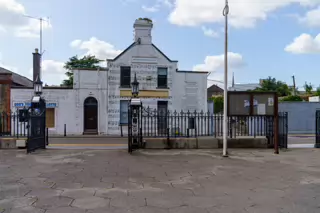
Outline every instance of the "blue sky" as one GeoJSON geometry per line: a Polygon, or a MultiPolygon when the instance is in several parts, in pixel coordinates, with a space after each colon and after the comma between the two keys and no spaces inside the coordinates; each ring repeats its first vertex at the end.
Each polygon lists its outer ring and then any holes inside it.
{"type": "MultiPolygon", "coordinates": [[[[81,1],[71,0],[0,0],[0,65],[26,76],[31,77],[30,70],[32,66],[32,52],[39,44],[38,32],[39,28],[38,21],[24,17],[23,14],[39,17],[50,17],[50,26],[45,22],[43,42],[43,48],[45,52],[43,58],[43,80],[49,84],[59,84],[64,76],[63,63],[70,57],[74,55],[94,54],[102,59],[113,57],[133,42],[133,23],[136,18],[143,17],[149,17],[154,21],[153,38],[153,43],[172,59],[179,60],[179,68],[185,70],[201,70],[212,71],[210,79],[223,80],[223,60],[224,46],[222,9],[225,1],[199,0],[195,1],[187,0],[113,0],[106,1],[100,0],[81,1]]],[[[231,72],[235,73],[235,83],[256,83],[261,78],[271,76],[291,84],[291,76],[295,74],[297,85],[302,89],[305,81],[310,82],[316,87],[320,85],[319,59],[320,47],[320,36],[316,38],[319,33],[320,17],[320,0],[229,0],[230,11],[229,40],[230,82],[231,72]]]]}

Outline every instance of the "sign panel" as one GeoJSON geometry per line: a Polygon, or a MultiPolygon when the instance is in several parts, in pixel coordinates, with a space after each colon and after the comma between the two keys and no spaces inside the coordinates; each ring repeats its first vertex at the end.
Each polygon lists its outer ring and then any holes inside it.
{"type": "MultiPolygon", "coordinates": [[[[27,107],[25,108],[31,107],[31,102],[13,102],[13,106],[16,108],[22,108],[27,107]]],[[[47,102],[46,104],[46,108],[54,108],[58,107],[58,103],[56,102],[47,102]]]]}
{"type": "Polygon", "coordinates": [[[227,112],[229,116],[243,116],[266,115],[274,115],[277,108],[275,100],[277,96],[276,92],[265,92],[245,91],[228,91],[228,112],[227,112]]]}

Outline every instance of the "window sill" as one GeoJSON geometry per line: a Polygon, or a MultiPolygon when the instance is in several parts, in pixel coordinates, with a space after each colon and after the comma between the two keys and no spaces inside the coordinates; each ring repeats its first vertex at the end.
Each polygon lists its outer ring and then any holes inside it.
{"type": "Polygon", "coordinates": [[[120,85],[119,89],[126,90],[131,90],[131,87],[121,86],[120,85]]]}
{"type": "Polygon", "coordinates": [[[167,87],[156,87],[157,90],[169,90],[171,88],[167,87]]]}

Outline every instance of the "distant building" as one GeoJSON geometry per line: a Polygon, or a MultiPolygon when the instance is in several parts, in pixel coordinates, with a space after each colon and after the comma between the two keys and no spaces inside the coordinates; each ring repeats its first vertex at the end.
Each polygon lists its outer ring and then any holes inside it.
{"type": "Polygon", "coordinates": [[[207,89],[207,97],[209,98],[213,96],[222,95],[223,95],[223,91],[224,91],[223,89],[216,85],[213,85],[207,89]]]}
{"type": "Polygon", "coordinates": [[[250,83],[248,84],[236,84],[232,87],[229,87],[228,90],[231,91],[242,91],[253,90],[257,88],[260,88],[261,86],[260,84],[254,83],[250,83]]]}
{"type": "Polygon", "coordinates": [[[33,82],[29,79],[11,71],[4,68],[0,67],[0,111],[1,113],[10,111],[11,107],[10,102],[11,104],[11,89],[13,86],[20,87],[28,87],[33,85],[33,82]]]}
{"type": "Polygon", "coordinates": [[[232,85],[232,86],[227,89],[230,91],[242,91],[253,90],[257,88],[260,88],[262,84],[263,80],[264,79],[260,79],[259,82],[260,83],[256,83],[240,84],[235,84],[234,81],[234,76],[233,74],[232,85]]]}

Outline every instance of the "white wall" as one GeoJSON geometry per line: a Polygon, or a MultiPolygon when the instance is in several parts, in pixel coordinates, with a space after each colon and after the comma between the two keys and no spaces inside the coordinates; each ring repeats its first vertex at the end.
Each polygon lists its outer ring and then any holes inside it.
{"type": "MultiPolygon", "coordinates": [[[[45,99],[47,104],[50,103],[56,103],[57,105],[55,108],[55,128],[49,128],[49,134],[64,134],[64,124],[67,124],[67,133],[77,134],[78,132],[76,125],[75,119],[76,115],[75,106],[75,95],[74,90],[70,89],[43,89],[43,96],[45,99]]],[[[14,113],[19,108],[15,107],[15,103],[30,103],[33,95],[34,91],[33,89],[29,89],[11,88],[11,109],[14,113]]],[[[25,130],[20,130],[23,131],[25,130]]]]}
{"type": "MultiPolygon", "coordinates": [[[[56,89],[44,88],[42,97],[43,96],[47,103],[52,102],[57,103],[57,107],[55,109],[55,128],[49,128],[49,134],[53,135],[57,134],[62,136],[64,133],[64,124],[66,124],[67,135],[78,135],[83,133],[84,129],[84,102],[87,97],[95,97],[98,102],[98,132],[101,134],[106,134],[107,128],[106,118],[107,116],[107,85],[106,87],[107,71],[78,70],[74,70],[74,89],[56,89]]],[[[16,103],[30,102],[33,95],[33,89],[29,89],[11,88],[11,105],[13,112],[18,109],[13,105],[16,103]]]]}
{"type": "Polygon", "coordinates": [[[98,71],[92,70],[74,70],[74,74],[75,106],[76,115],[75,120],[77,133],[83,133],[84,127],[84,112],[83,114],[84,107],[84,103],[85,99],[89,97],[93,97],[97,99],[98,103],[98,130],[99,134],[107,134],[107,119],[106,121],[107,113],[107,71],[105,70],[98,71]]]}

